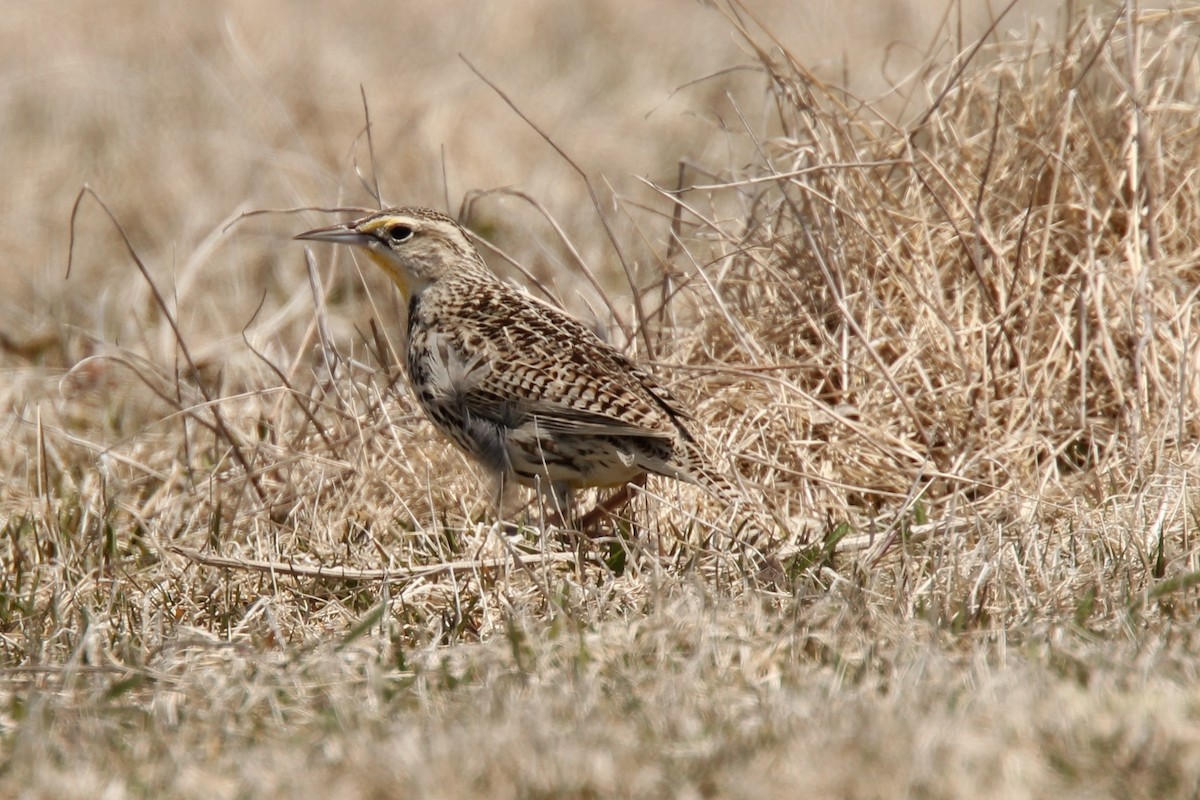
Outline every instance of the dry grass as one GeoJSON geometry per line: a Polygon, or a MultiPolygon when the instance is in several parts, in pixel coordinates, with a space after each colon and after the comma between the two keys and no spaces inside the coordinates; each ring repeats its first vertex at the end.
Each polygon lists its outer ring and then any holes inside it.
{"type": "MultiPolygon", "coordinates": [[[[868,101],[809,71],[771,14],[763,31],[743,9],[671,8],[679,23],[654,44],[608,5],[584,21],[531,27],[560,46],[562,81],[513,96],[577,161],[603,201],[598,213],[579,177],[468,70],[441,78],[427,54],[456,40],[439,18],[411,12],[426,49],[398,50],[372,25],[270,12],[181,15],[131,1],[120,8],[159,23],[166,46],[115,37],[89,53],[73,103],[40,105],[19,76],[46,95],[57,73],[20,72],[19,58],[47,44],[28,18],[7,70],[14,113],[0,131],[31,173],[14,182],[0,241],[13,262],[45,264],[39,276],[5,268],[0,478],[0,795],[5,796],[682,797],[1193,797],[1200,786],[1195,620],[1200,569],[1192,526],[1198,414],[1200,79],[1196,11],[1094,11],[1040,36],[997,30],[906,75],[895,95],[868,101]],[[359,128],[358,71],[367,75],[379,179],[389,199],[440,205],[440,194],[467,198],[465,222],[634,353],[658,361],[749,487],[791,524],[781,576],[767,583],[740,563],[722,513],[693,488],[653,481],[604,540],[531,530],[506,538],[492,522],[487,483],[421,420],[395,366],[400,309],[383,281],[321,251],[306,280],[302,248],[284,239],[329,215],[239,214],[252,209],[373,202],[353,171],[374,175],[359,128]],[[668,89],[736,62],[739,48],[754,67],[707,79],[681,94],[711,112],[705,119],[660,111],[668,89]],[[134,246],[131,251],[89,195],[69,232],[70,199],[85,178],[108,203],[134,246]],[[612,226],[636,296],[618,262],[596,213],[612,226]],[[597,286],[575,291],[584,264],[598,272],[597,286]],[[629,156],[630,129],[654,144],[629,156]],[[536,210],[553,209],[569,242],[536,210]],[[705,62],[688,37],[714,42],[705,62]],[[646,84],[657,68],[677,83],[646,84]]],[[[472,62],[503,87],[536,85],[535,58],[500,71],[484,49],[472,62]]],[[[489,42],[489,10],[465,36],[489,42]]]]}

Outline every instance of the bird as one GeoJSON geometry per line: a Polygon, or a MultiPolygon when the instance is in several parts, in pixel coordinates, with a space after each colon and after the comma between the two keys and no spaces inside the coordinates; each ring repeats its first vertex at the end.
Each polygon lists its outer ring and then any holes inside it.
{"type": "Polygon", "coordinates": [[[359,218],[297,234],[295,239],[351,246],[365,253],[398,287],[407,308],[407,334],[404,345],[405,368],[415,398],[433,426],[500,481],[501,491],[509,480],[539,490],[551,509],[566,519],[574,490],[592,487],[618,487],[654,474],[693,484],[729,506],[741,502],[732,482],[711,464],[690,426],[694,418],[650,370],[596,335],[585,323],[561,309],[503,281],[485,262],[466,230],[449,216],[427,207],[386,208],[359,218]]]}

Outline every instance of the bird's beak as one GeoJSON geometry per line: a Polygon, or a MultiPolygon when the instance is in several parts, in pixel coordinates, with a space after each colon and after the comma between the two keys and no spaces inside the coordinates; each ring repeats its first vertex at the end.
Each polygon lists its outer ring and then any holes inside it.
{"type": "Polygon", "coordinates": [[[375,237],[358,231],[354,228],[354,223],[341,223],[334,225],[315,229],[293,236],[297,240],[308,240],[360,246],[365,248],[370,242],[375,241],[375,237]]]}

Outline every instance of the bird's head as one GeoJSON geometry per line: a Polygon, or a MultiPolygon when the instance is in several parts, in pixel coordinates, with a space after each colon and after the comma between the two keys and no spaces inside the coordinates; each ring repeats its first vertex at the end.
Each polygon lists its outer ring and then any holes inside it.
{"type": "Polygon", "coordinates": [[[437,211],[421,208],[397,208],[379,211],[349,222],[316,229],[297,235],[295,239],[327,242],[351,245],[364,249],[368,257],[388,274],[401,290],[406,302],[439,280],[466,272],[492,276],[465,231],[451,218],[437,211]]]}

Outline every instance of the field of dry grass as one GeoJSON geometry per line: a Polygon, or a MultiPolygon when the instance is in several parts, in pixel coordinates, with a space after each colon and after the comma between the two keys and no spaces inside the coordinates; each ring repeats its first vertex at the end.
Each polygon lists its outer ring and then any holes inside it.
{"type": "Polygon", "coordinates": [[[594,3],[569,14],[535,2],[400,9],[391,4],[195,4],[183,14],[163,3],[117,0],[100,20],[57,0],[8,9],[2,20],[0,140],[7,164],[0,235],[0,797],[980,797],[1200,797],[1199,555],[1192,506],[1200,429],[1200,38],[1200,7],[1163,11],[1070,3],[1038,24],[1021,3],[991,28],[988,4],[762,3],[742,6],[594,3]],[[598,539],[527,527],[510,537],[495,523],[488,482],[422,420],[397,368],[403,310],[384,279],[328,248],[307,253],[290,235],[346,216],[319,209],[375,206],[383,202],[448,208],[485,241],[496,270],[558,300],[669,380],[749,494],[789,523],[773,572],[754,572],[730,544],[732,520],[696,489],[653,479],[598,539]]]}

